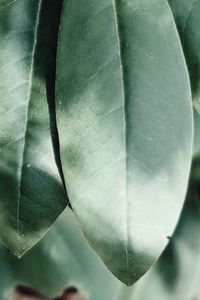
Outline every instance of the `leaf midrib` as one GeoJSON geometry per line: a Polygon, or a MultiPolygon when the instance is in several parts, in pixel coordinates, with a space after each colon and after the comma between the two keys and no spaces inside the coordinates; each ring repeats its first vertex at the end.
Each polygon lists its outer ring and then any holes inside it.
{"type": "Polygon", "coordinates": [[[127,121],[126,123],[127,115],[126,97],[125,86],[124,71],[123,62],[122,49],[121,40],[120,27],[119,22],[119,18],[117,10],[118,9],[117,0],[112,0],[113,4],[114,15],[116,27],[116,31],[118,44],[118,53],[121,72],[121,83],[122,89],[123,103],[123,107],[124,127],[124,148],[125,164],[124,164],[126,180],[125,178],[125,187],[126,207],[126,241],[125,245],[126,261],[126,268],[128,279],[128,285],[130,285],[129,270],[128,245],[129,243],[129,233],[128,218],[129,214],[128,211],[129,201],[127,192],[128,190],[128,185],[127,187],[128,181],[127,175],[128,173],[128,166],[126,148],[127,150],[127,121]]]}
{"type": "Polygon", "coordinates": [[[19,170],[19,184],[18,189],[17,208],[17,217],[16,215],[17,221],[17,253],[19,252],[20,232],[20,203],[21,197],[22,181],[23,171],[24,159],[26,146],[26,142],[28,123],[28,117],[30,104],[31,92],[33,78],[34,68],[35,55],[37,44],[38,31],[40,20],[40,15],[42,4],[42,0],[39,0],[38,4],[36,21],[34,26],[35,26],[34,40],[33,45],[33,50],[31,56],[32,58],[30,71],[29,78],[28,83],[29,81],[29,85],[28,89],[26,102],[27,102],[26,116],[24,129],[23,142],[22,151],[21,162],[19,170]]]}

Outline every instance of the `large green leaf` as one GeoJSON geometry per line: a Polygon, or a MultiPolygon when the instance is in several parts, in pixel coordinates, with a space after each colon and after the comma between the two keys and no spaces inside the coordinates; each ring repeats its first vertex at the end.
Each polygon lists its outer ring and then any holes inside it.
{"type": "Polygon", "coordinates": [[[189,188],[185,205],[176,231],[168,247],[158,262],[152,270],[145,275],[144,279],[137,283],[132,292],[127,299],[123,296],[117,300],[152,300],[156,299],[163,300],[198,300],[200,295],[199,292],[200,266],[200,198],[200,153],[194,158],[193,162],[189,188]]]}
{"type": "Polygon", "coordinates": [[[194,105],[198,112],[200,112],[200,50],[199,52],[200,44],[200,29],[199,31],[200,24],[200,20],[199,16],[200,12],[200,0],[168,0],[172,10],[179,32],[182,43],[183,48],[187,63],[190,75],[192,89],[193,95],[193,101],[194,105]]]}
{"type": "Polygon", "coordinates": [[[0,137],[0,236],[7,245],[16,255],[20,256],[36,242],[48,229],[62,211],[66,205],[66,197],[55,161],[52,139],[55,143],[55,153],[57,149],[57,134],[55,124],[54,105],[54,88],[56,45],[59,17],[61,9],[62,1],[36,0],[1,1],[0,6],[0,137]]]}
{"type": "Polygon", "coordinates": [[[68,208],[56,222],[46,236],[38,244],[34,249],[19,260],[7,251],[1,244],[0,249],[0,296],[1,300],[7,300],[6,294],[18,284],[24,284],[30,286],[39,292],[51,298],[60,295],[65,288],[72,285],[78,288],[82,292],[88,294],[88,300],[116,300],[120,284],[104,266],[100,260],[93,252],[88,245],[82,235],[78,227],[72,212],[68,208]]]}
{"type": "Polygon", "coordinates": [[[105,0],[80,0],[77,5],[76,1],[67,0],[64,5],[60,31],[58,55],[57,78],[57,112],[58,128],[61,145],[61,158],[70,200],[84,234],[90,244],[103,260],[110,270],[123,282],[130,285],[143,275],[160,255],[168,241],[167,237],[172,234],[181,210],[185,195],[191,159],[192,127],[191,97],[188,76],[178,36],[168,4],[163,0],[127,0],[123,1],[105,0]]]}

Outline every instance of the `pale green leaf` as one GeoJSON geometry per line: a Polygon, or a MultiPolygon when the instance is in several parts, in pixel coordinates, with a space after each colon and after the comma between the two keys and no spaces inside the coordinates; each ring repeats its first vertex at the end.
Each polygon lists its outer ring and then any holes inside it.
{"type": "Polygon", "coordinates": [[[191,95],[188,76],[181,46],[169,6],[165,0],[127,0],[123,1],[105,0],[97,1],[81,0],[77,3],[73,0],[67,0],[64,5],[59,38],[57,76],[57,117],[63,169],[70,200],[84,234],[92,247],[103,260],[107,267],[123,282],[130,285],[142,276],[159,257],[168,242],[168,236],[172,234],[180,213],[185,196],[190,166],[192,142],[192,120],[191,95]]]}
{"type": "Polygon", "coordinates": [[[16,255],[20,256],[36,243],[47,230],[66,206],[66,197],[55,161],[54,150],[52,144],[52,139],[57,153],[57,134],[55,125],[54,100],[54,88],[56,45],[59,18],[62,1],[46,1],[32,0],[4,1],[0,0],[0,132],[0,236],[4,242],[16,255]]]}

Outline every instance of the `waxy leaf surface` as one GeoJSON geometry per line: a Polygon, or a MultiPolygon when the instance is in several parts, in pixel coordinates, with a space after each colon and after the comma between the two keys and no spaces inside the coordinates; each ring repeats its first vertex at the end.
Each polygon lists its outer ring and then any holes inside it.
{"type": "MultiPolygon", "coordinates": [[[[36,243],[52,224],[66,206],[66,198],[54,156],[53,141],[57,153],[57,134],[55,124],[54,103],[54,89],[56,44],[59,19],[62,2],[58,1],[19,0],[17,1],[0,1],[0,133],[0,236],[4,242],[16,255],[20,256],[36,243]]],[[[59,161],[56,156],[58,166],[59,161]]]]}
{"type": "Polygon", "coordinates": [[[192,120],[191,95],[187,71],[178,35],[169,6],[165,0],[127,0],[123,1],[105,0],[83,0],[77,1],[67,0],[64,5],[59,37],[57,75],[57,120],[61,149],[61,159],[69,198],[82,230],[89,243],[102,259],[108,268],[124,283],[131,285],[145,273],[159,257],[168,242],[168,238],[173,232],[181,211],[186,191],[191,159],[192,137],[192,120]]]}

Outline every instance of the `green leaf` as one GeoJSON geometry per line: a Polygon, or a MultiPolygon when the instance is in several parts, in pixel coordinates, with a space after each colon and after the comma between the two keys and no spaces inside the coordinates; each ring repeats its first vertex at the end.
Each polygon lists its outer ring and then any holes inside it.
{"type": "Polygon", "coordinates": [[[57,75],[57,116],[59,136],[61,145],[61,159],[70,201],[79,221],[82,231],[92,247],[99,255],[110,270],[123,282],[130,285],[143,275],[158,258],[168,242],[167,236],[171,235],[177,222],[185,196],[191,159],[192,137],[192,120],[191,97],[188,76],[178,36],[169,7],[165,1],[149,0],[130,0],[120,1],[106,0],[98,1],[80,0],[78,6],[75,1],[67,0],[64,5],[59,38],[57,75]]]}
{"type": "Polygon", "coordinates": [[[199,296],[200,264],[200,238],[199,234],[200,228],[200,195],[199,191],[200,175],[200,152],[193,160],[190,182],[185,205],[176,231],[168,247],[153,269],[145,275],[144,279],[137,283],[133,289],[132,294],[129,298],[122,300],[153,300],[158,298],[160,300],[185,300],[200,299],[199,296]]]}
{"type": "Polygon", "coordinates": [[[55,161],[54,149],[57,152],[57,133],[55,125],[55,115],[54,111],[55,101],[54,92],[56,43],[59,19],[62,1],[55,1],[21,0],[19,1],[0,1],[0,78],[0,176],[0,236],[4,242],[16,255],[20,256],[37,242],[44,234],[66,206],[66,197],[55,161]],[[56,144],[53,150],[52,140],[56,144]]]}
{"type": "Polygon", "coordinates": [[[1,267],[0,272],[0,299],[6,300],[5,295],[18,284],[24,284],[30,286],[39,292],[51,298],[62,294],[64,289],[72,285],[76,287],[82,292],[88,294],[90,300],[116,300],[117,294],[121,285],[104,266],[98,257],[95,255],[86,242],[81,233],[72,212],[68,208],[56,222],[41,242],[28,253],[19,260],[7,251],[3,245],[0,246],[0,263],[1,267]]]}
{"type": "Polygon", "coordinates": [[[192,89],[193,95],[193,100],[194,106],[200,114],[200,54],[199,50],[200,46],[200,33],[199,29],[200,25],[200,20],[199,16],[200,12],[200,0],[168,0],[170,6],[175,19],[182,43],[183,48],[190,75],[192,89]]]}

